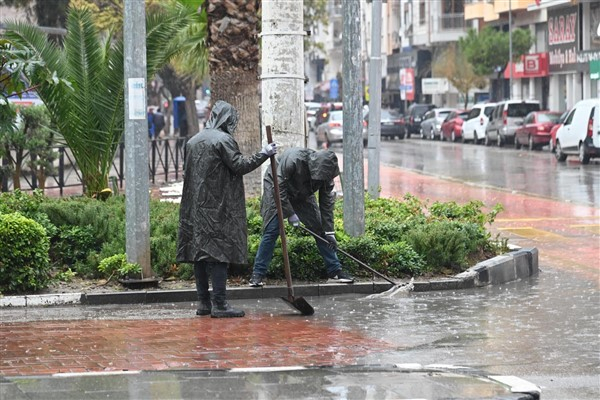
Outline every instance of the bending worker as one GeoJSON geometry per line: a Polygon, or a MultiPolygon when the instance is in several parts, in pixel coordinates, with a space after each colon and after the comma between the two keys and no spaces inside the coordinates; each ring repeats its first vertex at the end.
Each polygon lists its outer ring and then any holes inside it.
{"type": "MultiPolygon", "coordinates": [[[[336,253],[337,243],[335,236],[333,211],[335,205],[334,178],[339,175],[338,161],[335,153],[329,150],[315,150],[303,148],[290,148],[282,153],[278,163],[278,180],[284,218],[288,218],[289,223],[296,226],[301,222],[311,230],[330,242],[327,244],[315,238],[318,249],[324,261],[329,278],[343,283],[353,283],[354,279],[348,272],[344,271],[336,253]],[[318,203],[315,194],[318,193],[318,203]]],[[[279,223],[274,195],[274,186],[271,169],[268,169],[264,176],[263,187],[264,191],[261,204],[261,215],[263,219],[263,233],[256,256],[252,275],[249,282],[250,287],[263,287],[263,282],[272,259],[276,241],[279,236],[279,223]]]]}

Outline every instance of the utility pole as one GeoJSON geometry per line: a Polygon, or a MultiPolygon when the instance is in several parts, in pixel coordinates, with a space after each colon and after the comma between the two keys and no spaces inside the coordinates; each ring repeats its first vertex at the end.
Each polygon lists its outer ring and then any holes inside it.
{"type": "Polygon", "coordinates": [[[364,233],[365,226],[364,193],[364,171],[362,130],[363,126],[361,86],[360,73],[361,68],[360,17],[360,0],[347,0],[342,2],[343,30],[343,147],[343,183],[344,199],[343,203],[345,231],[351,236],[355,237],[364,233]]]}
{"type": "Polygon", "coordinates": [[[509,0],[509,28],[508,26],[509,34],[509,90],[509,99],[513,99],[512,93],[513,91],[513,54],[512,31],[512,0],[509,0]]]}
{"type": "Polygon", "coordinates": [[[263,126],[271,125],[273,129],[273,136],[278,145],[280,154],[285,148],[294,147],[302,147],[304,143],[305,112],[304,101],[304,37],[306,33],[303,27],[303,1],[278,0],[263,1],[262,16],[262,50],[261,101],[263,126]]]}
{"type": "Polygon", "coordinates": [[[148,126],[146,110],[146,41],[145,2],[137,0],[124,0],[124,61],[125,95],[125,158],[126,206],[126,252],[128,262],[140,264],[142,271],[142,280],[150,280],[153,276],[150,260],[149,186],[148,151],[148,126]]]}
{"type": "Polygon", "coordinates": [[[368,192],[371,197],[375,199],[379,198],[380,176],[380,138],[381,128],[380,124],[381,116],[381,33],[382,7],[381,0],[373,0],[372,5],[372,15],[371,24],[372,28],[371,43],[371,56],[369,66],[369,115],[368,138],[368,192]]]}

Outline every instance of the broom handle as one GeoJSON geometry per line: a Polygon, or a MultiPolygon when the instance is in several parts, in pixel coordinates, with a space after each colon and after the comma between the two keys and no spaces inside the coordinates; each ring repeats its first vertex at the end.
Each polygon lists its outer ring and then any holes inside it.
{"type": "MultiPolygon", "coordinates": [[[[359,260],[350,254],[339,248],[335,249],[340,252],[368,270],[396,286],[398,285],[389,278],[378,271],[372,268],[365,263],[359,260]]],[[[330,243],[329,241],[302,225],[299,225],[299,227],[318,239],[328,244],[330,243]]]]}
{"type": "MultiPolygon", "coordinates": [[[[271,169],[274,187],[274,195],[277,211],[277,215],[279,223],[279,229],[281,242],[284,267],[284,271],[286,279],[288,292],[288,298],[293,299],[294,295],[293,291],[291,274],[288,255],[283,213],[278,182],[276,160],[275,155],[270,156],[271,169]]],[[[266,125],[267,143],[272,143],[271,125],[266,125]]]]}

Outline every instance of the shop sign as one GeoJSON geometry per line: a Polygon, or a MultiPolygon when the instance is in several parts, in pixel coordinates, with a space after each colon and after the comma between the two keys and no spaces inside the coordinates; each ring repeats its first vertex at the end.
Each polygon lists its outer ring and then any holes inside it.
{"type": "Polygon", "coordinates": [[[400,71],[400,92],[402,100],[413,101],[414,99],[414,68],[401,68],[400,71]]]}
{"type": "Polygon", "coordinates": [[[590,61],[589,65],[590,71],[590,79],[595,80],[600,80],[600,60],[596,60],[594,61],[590,61]]]}
{"type": "Polygon", "coordinates": [[[548,40],[549,68],[550,72],[563,71],[573,71],[577,70],[577,52],[579,40],[579,23],[578,10],[577,6],[548,11],[548,20],[547,24],[548,32],[547,36],[548,40]]]}
{"type": "Polygon", "coordinates": [[[504,74],[505,79],[510,79],[510,72],[509,68],[513,67],[513,78],[528,78],[543,77],[548,75],[548,53],[533,53],[521,56],[521,61],[516,63],[509,63],[508,67],[505,69],[504,74]]]}

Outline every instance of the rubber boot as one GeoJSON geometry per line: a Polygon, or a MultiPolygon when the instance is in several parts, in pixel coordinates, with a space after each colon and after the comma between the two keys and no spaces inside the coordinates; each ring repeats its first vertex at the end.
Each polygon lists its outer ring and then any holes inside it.
{"type": "Polygon", "coordinates": [[[211,314],[211,318],[225,318],[244,317],[246,313],[242,310],[238,310],[233,308],[227,303],[226,298],[227,263],[212,263],[212,272],[213,300],[211,314]]]}
{"type": "Polygon", "coordinates": [[[208,279],[210,264],[203,262],[196,262],[194,265],[194,272],[196,284],[197,296],[198,294],[199,307],[196,311],[196,315],[200,316],[211,315],[212,304],[210,299],[209,288],[209,284],[208,279]]]}

